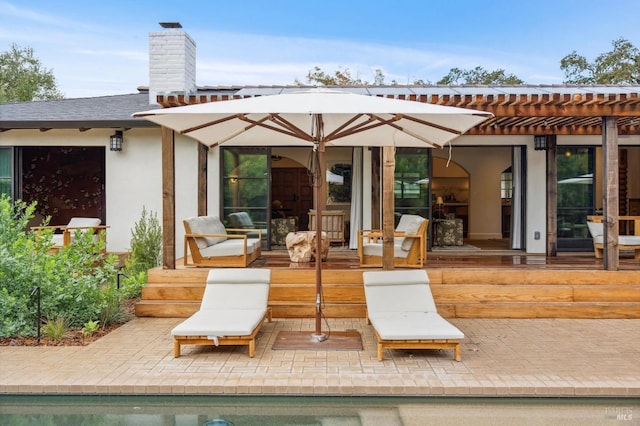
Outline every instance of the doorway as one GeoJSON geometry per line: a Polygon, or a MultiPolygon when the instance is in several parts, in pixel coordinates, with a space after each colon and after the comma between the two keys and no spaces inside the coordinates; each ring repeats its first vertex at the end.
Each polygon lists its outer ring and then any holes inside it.
{"type": "MultiPolygon", "coordinates": [[[[283,157],[280,161],[272,161],[271,177],[272,177],[271,189],[272,199],[272,206],[280,205],[278,210],[288,217],[292,217],[296,219],[296,230],[307,230],[309,221],[308,213],[313,207],[313,189],[309,181],[308,170],[304,167],[279,167],[278,163],[285,160],[283,157]]],[[[276,216],[272,211],[272,218],[276,216]]]]}

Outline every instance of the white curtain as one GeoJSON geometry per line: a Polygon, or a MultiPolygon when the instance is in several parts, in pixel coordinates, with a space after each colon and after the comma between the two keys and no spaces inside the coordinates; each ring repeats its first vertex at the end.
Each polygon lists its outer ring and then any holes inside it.
{"type": "Polygon", "coordinates": [[[362,174],[363,168],[363,163],[362,156],[363,151],[362,147],[353,148],[352,161],[351,203],[350,210],[350,228],[349,249],[358,249],[358,230],[362,228],[363,196],[363,190],[362,186],[363,178],[362,174]]]}
{"type": "Polygon", "coordinates": [[[510,232],[511,238],[511,249],[522,250],[522,177],[522,147],[513,147],[512,152],[512,189],[511,212],[511,228],[510,232]]]}

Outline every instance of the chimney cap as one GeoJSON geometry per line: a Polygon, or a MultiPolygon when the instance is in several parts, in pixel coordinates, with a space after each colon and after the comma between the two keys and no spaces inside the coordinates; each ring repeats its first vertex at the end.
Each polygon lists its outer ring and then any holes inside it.
{"type": "Polygon", "coordinates": [[[182,28],[182,25],[178,22],[160,22],[159,24],[162,28],[169,29],[178,28],[182,28]]]}

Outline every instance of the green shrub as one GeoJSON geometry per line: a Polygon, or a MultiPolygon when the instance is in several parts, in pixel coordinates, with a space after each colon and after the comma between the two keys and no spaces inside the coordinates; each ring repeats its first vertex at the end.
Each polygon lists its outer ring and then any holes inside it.
{"type": "Polygon", "coordinates": [[[100,319],[104,326],[119,316],[112,312],[115,306],[120,307],[120,296],[115,289],[116,277],[116,256],[104,256],[104,239],[95,240],[89,232],[76,232],[71,244],[51,254],[47,254],[53,244],[50,230],[37,235],[26,227],[35,210],[35,203],[28,205],[21,201],[14,202],[5,194],[0,199],[0,319],[0,337],[35,336],[36,328],[36,304],[31,295],[35,287],[40,287],[42,318],[65,318],[67,327],[79,327],[88,322],[100,319]]]}
{"type": "Polygon", "coordinates": [[[148,270],[160,265],[162,260],[162,230],[156,213],[147,210],[144,206],[143,208],[140,220],[134,224],[131,237],[131,251],[125,263],[125,276],[121,283],[121,290],[124,296],[128,298],[135,298],[140,297],[142,287],[147,283],[147,274],[148,270]]]}
{"type": "Polygon", "coordinates": [[[162,244],[162,230],[156,213],[147,210],[144,206],[143,208],[140,220],[134,224],[131,237],[131,251],[126,263],[127,272],[130,274],[135,274],[139,272],[145,272],[150,269],[160,265],[162,260],[161,254],[162,244]]]}

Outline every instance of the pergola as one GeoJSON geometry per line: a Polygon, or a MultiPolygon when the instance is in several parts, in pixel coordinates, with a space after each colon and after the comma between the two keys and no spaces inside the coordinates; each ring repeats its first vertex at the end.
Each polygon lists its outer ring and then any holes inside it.
{"type": "MultiPolygon", "coordinates": [[[[617,244],[619,208],[618,135],[640,135],[640,85],[552,86],[489,86],[469,85],[465,86],[393,86],[339,87],[335,88],[379,96],[487,111],[493,113],[495,117],[465,133],[471,135],[520,135],[543,136],[546,142],[547,184],[547,256],[557,255],[557,200],[556,135],[602,135],[604,173],[603,190],[604,241],[604,270],[617,270],[619,253],[617,244]]],[[[174,132],[162,127],[163,195],[163,263],[165,268],[175,269],[175,173],[174,132]]],[[[195,95],[160,95],[157,99],[162,108],[206,102],[214,102],[251,96],[260,96],[302,88],[299,86],[283,87],[254,87],[216,88],[208,94],[206,89],[195,95]]],[[[207,147],[198,143],[198,215],[207,215],[207,147]]]]}

